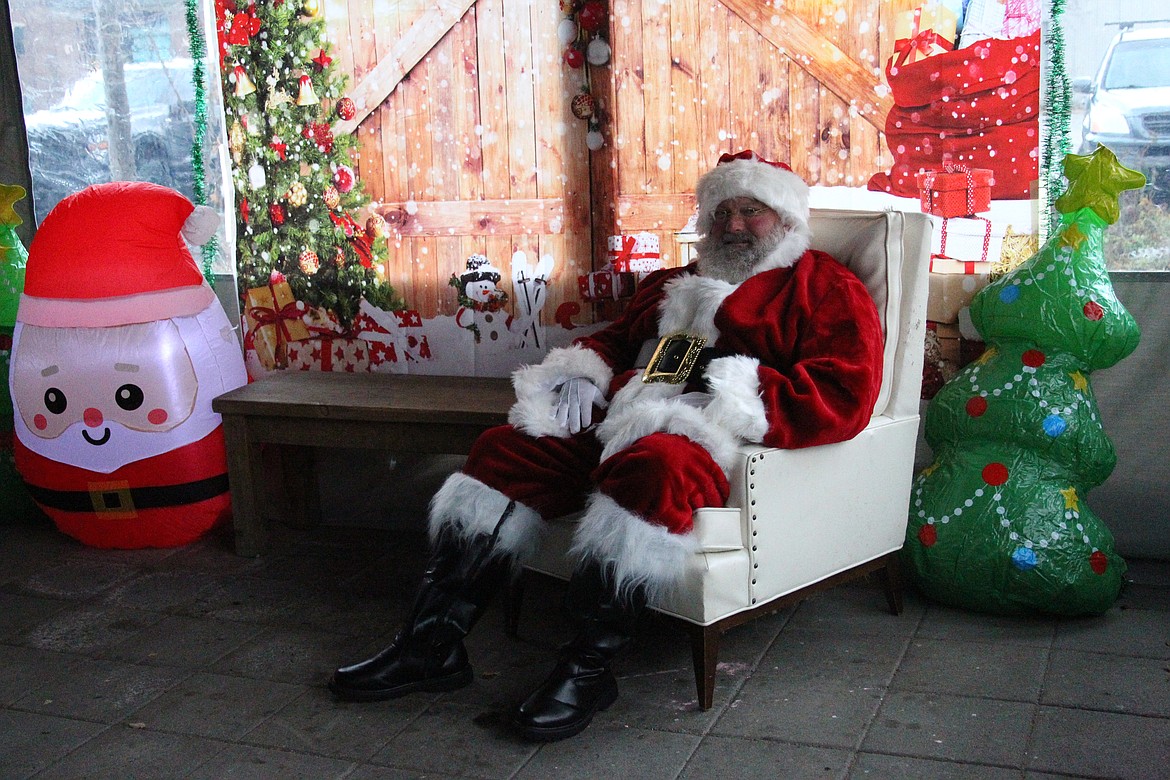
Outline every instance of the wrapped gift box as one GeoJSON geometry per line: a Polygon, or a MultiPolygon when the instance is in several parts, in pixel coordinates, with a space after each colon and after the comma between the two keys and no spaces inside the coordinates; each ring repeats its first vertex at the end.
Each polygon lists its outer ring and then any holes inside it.
{"type": "Polygon", "coordinates": [[[579,295],[583,300],[593,302],[608,300],[616,300],[633,296],[638,277],[633,273],[627,272],[617,272],[608,267],[601,270],[578,276],[579,295]]]}
{"type": "Polygon", "coordinates": [[[296,301],[287,281],[278,281],[267,286],[248,289],[245,294],[246,348],[254,349],[262,366],[269,370],[287,366],[288,344],[309,338],[310,332],[302,318],[305,312],[303,305],[296,301]]]}
{"type": "Polygon", "coordinates": [[[927,320],[949,324],[957,323],[960,310],[968,306],[973,298],[989,281],[989,271],[972,273],[940,273],[932,272],[928,274],[927,320]]]}
{"type": "Polygon", "coordinates": [[[953,10],[937,2],[930,2],[920,7],[898,14],[895,20],[895,63],[900,66],[910,64],[934,55],[953,50],[956,39],[957,15],[953,10]]]}
{"type": "Polygon", "coordinates": [[[371,370],[370,357],[370,344],[363,339],[325,336],[289,344],[288,359],[289,369],[341,372],[367,372],[371,370]]]}
{"type": "Polygon", "coordinates": [[[966,7],[962,32],[959,43],[959,48],[967,48],[978,42],[989,39],[1011,37],[1007,35],[1005,28],[1008,14],[1006,0],[970,0],[966,7]]]}
{"type": "Polygon", "coordinates": [[[608,262],[614,272],[621,273],[645,274],[662,268],[659,236],[648,232],[641,232],[633,235],[613,235],[608,237],[608,262]]]}
{"type": "Polygon", "coordinates": [[[930,273],[945,274],[990,275],[993,264],[989,261],[976,261],[960,260],[948,257],[936,257],[931,257],[929,268],[930,273]]]}
{"type": "Polygon", "coordinates": [[[927,171],[917,174],[917,180],[923,212],[943,217],[960,217],[988,211],[990,207],[992,176],[992,170],[977,168],[967,169],[960,166],[949,166],[947,171],[927,171]]]}

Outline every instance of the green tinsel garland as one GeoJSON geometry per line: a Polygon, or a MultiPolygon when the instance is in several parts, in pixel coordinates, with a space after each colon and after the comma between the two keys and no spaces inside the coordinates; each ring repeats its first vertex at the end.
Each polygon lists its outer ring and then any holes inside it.
{"type": "MultiPolygon", "coordinates": [[[[206,205],[208,197],[204,159],[204,145],[207,127],[207,110],[204,63],[206,56],[206,42],[199,25],[197,0],[185,0],[186,8],[186,20],[193,63],[193,76],[195,109],[192,154],[194,193],[196,205],[206,205]]],[[[217,252],[217,240],[214,236],[202,246],[202,267],[203,273],[208,282],[212,282],[212,267],[214,258],[217,252]]]]}
{"type": "Polygon", "coordinates": [[[1065,61],[1065,44],[1061,18],[1064,12],[1065,0],[1050,0],[1050,23],[1047,45],[1049,52],[1048,84],[1044,92],[1045,101],[1044,122],[1045,131],[1041,162],[1041,182],[1044,187],[1044,209],[1041,240],[1045,238],[1059,219],[1059,215],[1055,208],[1055,200],[1064,191],[1062,160],[1070,150],[1069,127],[1071,112],[1071,88],[1065,61]]]}

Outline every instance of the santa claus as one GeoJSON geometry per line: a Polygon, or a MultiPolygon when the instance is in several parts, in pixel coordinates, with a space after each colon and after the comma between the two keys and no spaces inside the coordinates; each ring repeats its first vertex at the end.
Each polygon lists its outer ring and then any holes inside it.
{"type": "Polygon", "coordinates": [[[330,687],[340,697],[357,700],[389,699],[413,691],[449,690],[473,679],[462,641],[514,564],[534,551],[545,520],[583,510],[572,549],[580,560],[568,587],[567,612],[580,629],[545,682],[518,708],[514,720],[523,737],[553,741],[578,733],[618,696],[611,662],[631,641],[636,620],[648,598],[676,586],[696,548],[691,517],[696,508],[724,505],[730,493],[727,472],[740,442],[794,449],[848,439],[867,425],[880,387],[883,339],[876,307],[862,282],[829,255],[809,249],[808,186],[785,165],[767,161],[749,151],[725,156],[697,184],[698,263],[648,275],[621,318],[596,333],[549,353],[541,364],[520,368],[513,376],[517,397],[509,425],[486,432],[476,443],[463,469],[444,484],[432,502],[430,520],[433,555],[409,619],[390,646],[371,659],[335,671],[330,687]]]}
{"type": "Polygon", "coordinates": [[[207,207],[196,207],[178,192],[153,184],[120,182],[93,186],[62,200],[45,219],[31,244],[14,334],[10,386],[15,409],[15,463],[35,500],[62,531],[91,546],[119,548],[168,547],[190,543],[229,514],[230,502],[221,419],[210,407],[213,397],[247,382],[242,353],[226,315],[185,243],[202,244],[215,233],[219,218],[207,207]]]}

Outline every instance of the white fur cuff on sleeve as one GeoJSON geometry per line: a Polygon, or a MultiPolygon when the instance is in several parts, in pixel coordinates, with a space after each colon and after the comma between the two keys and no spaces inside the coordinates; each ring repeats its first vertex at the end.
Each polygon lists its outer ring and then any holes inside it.
{"type": "Polygon", "coordinates": [[[512,374],[512,381],[518,399],[509,412],[509,423],[531,436],[568,437],[569,431],[556,422],[555,413],[558,397],[556,389],[568,379],[584,377],[606,392],[614,372],[596,352],[579,345],[552,349],[541,363],[521,367],[512,374]]]}
{"type": "Polygon", "coordinates": [[[759,361],[752,357],[736,355],[712,360],[703,373],[714,399],[703,410],[704,415],[718,426],[749,442],[761,442],[768,429],[767,413],[760,395],[760,387],[758,371],[759,361]]]}

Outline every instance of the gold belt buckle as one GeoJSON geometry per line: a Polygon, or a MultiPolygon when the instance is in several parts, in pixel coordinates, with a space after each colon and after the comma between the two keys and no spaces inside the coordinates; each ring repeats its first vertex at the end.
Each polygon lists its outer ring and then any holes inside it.
{"type": "Polygon", "coordinates": [[[688,380],[693,369],[706,342],[706,338],[693,336],[683,333],[675,333],[661,338],[642,376],[642,381],[646,383],[661,382],[672,384],[683,384],[688,380]]]}
{"type": "Polygon", "coordinates": [[[137,516],[128,482],[124,480],[105,482],[92,482],[88,484],[89,492],[94,512],[108,519],[131,519],[137,516]]]}

